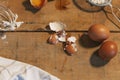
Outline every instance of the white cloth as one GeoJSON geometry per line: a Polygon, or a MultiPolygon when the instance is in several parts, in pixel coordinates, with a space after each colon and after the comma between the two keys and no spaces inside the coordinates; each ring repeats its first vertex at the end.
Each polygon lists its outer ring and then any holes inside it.
{"type": "Polygon", "coordinates": [[[0,58],[0,80],[61,80],[56,77],[45,71],[44,71],[41,69],[31,65],[17,61],[9,59],[8,59],[1,57],[0,58]]]}

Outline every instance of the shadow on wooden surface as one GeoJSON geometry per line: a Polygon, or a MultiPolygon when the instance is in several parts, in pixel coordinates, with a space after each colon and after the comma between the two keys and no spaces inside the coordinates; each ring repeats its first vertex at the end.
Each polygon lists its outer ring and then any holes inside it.
{"type": "Polygon", "coordinates": [[[22,3],[25,8],[25,10],[29,11],[35,14],[36,13],[40,10],[35,8],[30,4],[30,1],[28,0],[26,0],[22,3]]]}
{"type": "Polygon", "coordinates": [[[87,48],[91,48],[96,47],[100,45],[101,44],[90,39],[88,35],[84,33],[84,34],[81,35],[79,41],[80,45],[83,47],[87,48]]]}
{"type": "Polygon", "coordinates": [[[85,11],[86,12],[98,12],[102,10],[104,8],[102,7],[94,6],[87,2],[87,0],[72,0],[76,7],[80,9],[81,10],[85,11]]]}
{"type": "Polygon", "coordinates": [[[97,50],[91,55],[90,60],[90,64],[94,67],[101,67],[107,64],[109,61],[105,61],[101,59],[98,55],[98,50],[97,50]]]}

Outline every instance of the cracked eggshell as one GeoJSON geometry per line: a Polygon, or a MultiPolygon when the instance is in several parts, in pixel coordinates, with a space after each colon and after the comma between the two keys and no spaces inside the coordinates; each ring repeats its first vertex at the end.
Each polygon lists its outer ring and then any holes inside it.
{"type": "Polygon", "coordinates": [[[66,26],[66,25],[60,22],[51,22],[50,21],[49,26],[51,30],[56,32],[63,31],[66,26]]]}
{"type": "Polygon", "coordinates": [[[68,42],[75,43],[77,39],[73,36],[69,37],[67,39],[68,42]]]}
{"type": "Polygon", "coordinates": [[[62,36],[57,39],[61,42],[66,42],[66,37],[64,36],[62,36]]]}
{"type": "Polygon", "coordinates": [[[61,42],[66,42],[66,33],[63,29],[63,31],[59,31],[57,34],[59,38],[57,39],[61,42]]]}
{"type": "Polygon", "coordinates": [[[61,30],[63,31],[58,31],[57,34],[59,37],[64,36],[66,36],[66,34],[65,30],[61,30]]]}
{"type": "Polygon", "coordinates": [[[64,50],[69,54],[71,55],[75,53],[76,52],[77,52],[76,44],[72,43],[74,44],[69,44],[65,46],[64,50]]]}
{"type": "Polygon", "coordinates": [[[48,40],[49,43],[52,44],[57,44],[58,42],[58,38],[57,34],[51,34],[51,35],[48,40]]]}

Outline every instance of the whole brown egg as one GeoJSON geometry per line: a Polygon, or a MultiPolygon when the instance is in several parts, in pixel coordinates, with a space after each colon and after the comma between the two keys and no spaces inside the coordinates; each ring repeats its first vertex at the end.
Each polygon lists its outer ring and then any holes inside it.
{"type": "Polygon", "coordinates": [[[88,35],[90,38],[91,39],[94,41],[102,42],[103,41],[109,38],[110,34],[109,28],[108,30],[107,27],[102,24],[95,24],[91,26],[88,30],[88,35]]]}
{"type": "Polygon", "coordinates": [[[118,49],[117,44],[113,41],[105,41],[101,46],[99,50],[98,51],[98,55],[104,60],[109,60],[116,56],[118,49]]]}

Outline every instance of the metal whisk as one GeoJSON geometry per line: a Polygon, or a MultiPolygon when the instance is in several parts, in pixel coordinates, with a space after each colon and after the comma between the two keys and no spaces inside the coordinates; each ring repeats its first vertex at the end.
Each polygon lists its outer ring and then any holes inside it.
{"type": "Polygon", "coordinates": [[[93,5],[98,6],[102,6],[100,7],[105,6],[110,6],[113,16],[120,22],[120,20],[114,12],[114,9],[118,9],[116,10],[120,11],[120,8],[116,7],[113,7],[112,3],[111,5],[112,0],[86,0],[93,5]]]}

